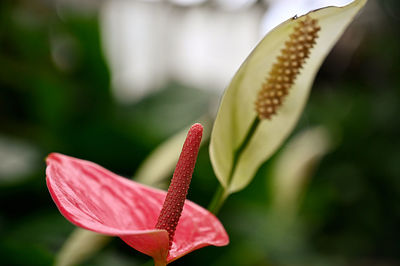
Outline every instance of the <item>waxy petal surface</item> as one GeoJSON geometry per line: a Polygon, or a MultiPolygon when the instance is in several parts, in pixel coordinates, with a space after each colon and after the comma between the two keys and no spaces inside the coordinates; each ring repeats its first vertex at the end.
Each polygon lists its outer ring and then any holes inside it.
{"type": "Polygon", "coordinates": [[[159,214],[167,192],[142,185],[117,175],[94,163],[60,154],[52,153],[47,158],[46,180],[48,188],[54,201],[62,214],[72,223],[83,228],[100,233],[122,237],[124,241],[134,248],[158,260],[164,260],[167,255],[167,261],[170,262],[196,249],[209,245],[222,246],[228,244],[229,240],[225,230],[217,218],[212,214],[203,208],[190,201],[186,200],[182,214],[177,228],[172,246],[168,254],[168,235],[167,231],[154,229],[159,214]]]}

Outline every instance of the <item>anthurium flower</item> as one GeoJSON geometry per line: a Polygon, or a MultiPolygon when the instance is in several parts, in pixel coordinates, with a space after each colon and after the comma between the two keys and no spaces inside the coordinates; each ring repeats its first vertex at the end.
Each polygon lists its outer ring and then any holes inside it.
{"type": "Polygon", "coordinates": [[[228,244],[229,239],[222,225],[214,215],[191,201],[185,200],[197,156],[203,129],[200,124],[196,124],[191,127],[182,149],[168,192],[163,191],[140,184],[119,176],[94,163],[60,154],[52,153],[47,158],[46,180],[48,188],[53,199],[60,211],[69,221],[78,226],[95,232],[119,237],[128,244],[139,251],[153,257],[156,265],[164,265],[196,249],[209,245],[222,246],[228,244]]]}
{"type": "MultiPolygon", "coordinates": [[[[140,165],[131,179],[142,184],[148,185],[153,187],[162,188],[166,186],[164,181],[170,177],[171,172],[173,172],[180,155],[182,144],[185,140],[190,126],[176,133],[167,139],[151,152],[140,165]]],[[[108,243],[112,236],[103,235],[80,228],[76,228],[65,241],[55,257],[55,266],[65,266],[78,265],[93,255],[108,243]]],[[[204,116],[198,119],[204,127],[200,148],[209,138],[210,132],[207,128],[211,128],[211,122],[209,116],[204,116]]]]}

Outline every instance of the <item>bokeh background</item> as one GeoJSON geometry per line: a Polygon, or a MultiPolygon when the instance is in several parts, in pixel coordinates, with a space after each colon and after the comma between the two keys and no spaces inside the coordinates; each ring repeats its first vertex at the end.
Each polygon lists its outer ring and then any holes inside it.
{"type": "MultiPolygon", "coordinates": [[[[215,115],[222,92],[235,72],[257,42],[266,32],[287,18],[325,5],[344,4],[350,1],[250,0],[156,0],[150,1],[128,0],[1,0],[0,5],[0,265],[53,265],[56,254],[75,227],[60,215],[46,188],[44,159],[48,153],[56,151],[95,162],[123,176],[132,177],[143,160],[161,143],[200,117],[215,115]]],[[[400,2],[395,0],[370,0],[366,7],[330,54],[317,76],[308,105],[293,135],[315,126],[322,126],[331,134],[332,147],[297,190],[299,196],[290,203],[290,216],[279,210],[274,202],[273,168],[284,148],[261,168],[250,186],[229,198],[219,215],[231,238],[231,245],[222,248],[208,247],[192,253],[172,264],[177,265],[400,265],[400,122],[400,59],[399,52],[400,2]]],[[[207,207],[218,184],[210,164],[207,143],[201,149],[188,198],[207,207]]],[[[149,258],[137,252],[116,238],[81,265],[141,265],[149,262],[149,258]]]]}

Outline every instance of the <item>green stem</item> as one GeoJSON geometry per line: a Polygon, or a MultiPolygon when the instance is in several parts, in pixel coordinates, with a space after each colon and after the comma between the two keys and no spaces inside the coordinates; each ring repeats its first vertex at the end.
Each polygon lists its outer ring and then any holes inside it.
{"type": "Polygon", "coordinates": [[[260,120],[257,116],[254,120],[243,141],[241,145],[234,151],[234,155],[232,167],[227,181],[227,187],[229,187],[231,181],[236,170],[237,164],[244,150],[250,141],[256,130],[260,122],[260,120]]]}
{"type": "Polygon", "coordinates": [[[241,144],[234,152],[232,167],[229,174],[226,184],[228,184],[224,187],[220,184],[208,208],[209,211],[216,215],[219,211],[226,199],[227,199],[229,195],[228,189],[236,170],[237,164],[240,158],[255,132],[261,120],[256,116],[243,141],[241,144]]]}
{"type": "Polygon", "coordinates": [[[221,184],[219,184],[217,189],[209,206],[208,209],[210,212],[216,215],[219,211],[225,201],[228,196],[225,189],[224,188],[221,184]]]}

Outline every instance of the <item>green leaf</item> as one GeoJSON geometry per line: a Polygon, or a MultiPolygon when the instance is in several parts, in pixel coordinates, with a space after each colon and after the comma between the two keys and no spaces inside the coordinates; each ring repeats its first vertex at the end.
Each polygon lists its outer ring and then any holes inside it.
{"type": "Polygon", "coordinates": [[[302,68],[288,94],[274,116],[269,119],[261,119],[250,136],[248,132],[256,120],[257,114],[255,110],[255,103],[258,93],[265,81],[271,68],[294,29],[305,16],[290,19],[283,23],[267,34],[241,66],[226,90],[221,103],[211,136],[210,147],[210,158],[217,177],[224,188],[226,194],[241,190],[251,181],[261,164],[269,158],[279,147],[292,131],[298,120],[306,103],[313,80],[323,61],[346,28],[365,4],[367,0],[355,0],[349,5],[342,7],[329,7],[313,11],[306,15],[317,20],[320,27],[314,48],[310,49],[310,58],[305,61],[302,68]],[[235,155],[239,153],[234,167],[235,155]],[[248,139],[248,143],[243,145],[244,139],[248,139]]]}
{"type": "Polygon", "coordinates": [[[102,235],[94,232],[79,228],[76,228],[73,232],[69,237],[58,254],[57,255],[55,265],[58,266],[69,266],[76,265],[82,262],[88,258],[102,248],[111,240],[111,236],[102,235]]]}
{"type": "MultiPolygon", "coordinates": [[[[142,163],[137,170],[133,179],[138,182],[155,187],[159,187],[161,183],[167,179],[167,177],[171,176],[178,160],[183,144],[186,138],[189,127],[177,133],[158,146],[142,163]]],[[[203,135],[201,145],[202,145],[209,139],[210,133],[210,118],[204,116],[198,120],[204,127],[203,135]]]]}

